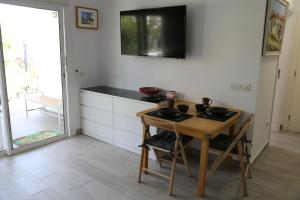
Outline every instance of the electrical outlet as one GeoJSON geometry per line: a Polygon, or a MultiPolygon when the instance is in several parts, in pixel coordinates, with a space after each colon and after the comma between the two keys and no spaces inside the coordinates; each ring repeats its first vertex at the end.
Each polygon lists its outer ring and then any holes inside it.
{"type": "Polygon", "coordinates": [[[250,92],[251,90],[251,84],[246,84],[232,83],[230,87],[231,90],[236,91],[250,92]]]}
{"type": "Polygon", "coordinates": [[[231,90],[239,91],[241,89],[240,84],[232,83],[230,87],[231,90]]]}
{"type": "Polygon", "coordinates": [[[249,84],[244,84],[246,85],[241,85],[241,91],[248,92],[252,91],[251,90],[251,85],[249,84]]]}

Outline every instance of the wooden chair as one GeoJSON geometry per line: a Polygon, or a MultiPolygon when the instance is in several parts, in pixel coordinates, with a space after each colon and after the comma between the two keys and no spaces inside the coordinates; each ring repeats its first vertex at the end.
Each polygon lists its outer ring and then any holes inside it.
{"type": "Polygon", "coordinates": [[[210,171],[208,172],[208,176],[211,176],[222,163],[228,156],[237,157],[240,163],[241,178],[241,182],[244,194],[244,196],[247,196],[247,192],[246,177],[250,178],[251,176],[250,154],[249,153],[248,146],[249,142],[246,137],[246,133],[253,124],[254,122],[254,116],[250,115],[239,130],[236,133],[233,137],[223,134],[219,135],[210,141],[210,148],[213,152],[217,152],[218,156],[216,160],[212,163],[210,171]]]}
{"type": "Polygon", "coordinates": [[[187,145],[193,138],[189,136],[181,136],[176,127],[175,123],[169,122],[171,123],[163,123],[154,119],[148,119],[142,118],[142,122],[144,125],[144,129],[143,144],[139,147],[142,147],[140,162],[138,182],[141,183],[141,177],[143,172],[153,174],[169,180],[169,195],[172,195],[173,186],[175,170],[176,164],[178,159],[182,159],[184,165],[187,172],[188,176],[191,176],[190,168],[189,168],[187,159],[185,151],[185,148],[187,145]],[[162,167],[162,162],[171,162],[171,173],[169,177],[163,174],[150,170],[147,165],[148,161],[147,152],[150,148],[153,150],[158,162],[162,167]],[[150,126],[154,126],[162,130],[161,132],[156,135],[151,136],[149,129],[150,126]],[[172,159],[169,160],[168,161],[167,157],[172,159]]]}

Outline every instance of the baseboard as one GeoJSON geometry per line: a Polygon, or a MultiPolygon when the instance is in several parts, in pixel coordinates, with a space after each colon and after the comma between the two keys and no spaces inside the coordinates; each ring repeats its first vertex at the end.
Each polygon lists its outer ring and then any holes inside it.
{"type": "Polygon", "coordinates": [[[266,149],[269,144],[269,141],[266,141],[265,143],[255,156],[253,156],[253,158],[251,160],[251,165],[254,165],[257,160],[262,154],[265,149],[266,149]]]}

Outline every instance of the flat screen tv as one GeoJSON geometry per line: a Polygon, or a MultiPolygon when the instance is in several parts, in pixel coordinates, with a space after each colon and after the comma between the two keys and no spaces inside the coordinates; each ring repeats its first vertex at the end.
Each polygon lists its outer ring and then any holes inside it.
{"type": "Polygon", "coordinates": [[[120,11],[121,47],[121,54],[124,55],[149,56],[156,57],[185,58],[186,54],[186,6],[175,6],[173,7],[168,7],[136,10],[124,11],[120,11]]]}

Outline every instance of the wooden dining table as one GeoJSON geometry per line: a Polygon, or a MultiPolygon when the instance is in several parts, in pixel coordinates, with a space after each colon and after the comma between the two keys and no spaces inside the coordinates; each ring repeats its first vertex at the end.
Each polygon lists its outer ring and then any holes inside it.
{"type": "MultiPolygon", "coordinates": [[[[160,118],[147,115],[147,114],[156,110],[162,107],[166,107],[166,105],[160,105],[154,108],[139,112],[136,115],[141,118],[145,118],[154,119],[155,121],[172,124],[176,123],[176,127],[178,127],[180,131],[180,134],[185,135],[191,136],[201,141],[200,154],[199,172],[198,177],[197,196],[201,197],[205,197],[205,189],[207,177],[208,160],[209,146],[209,141],[214,138],[221,133],[228,130],[232,136],[235,132],[235,127],[241,117],[243,111],[235,109],[228,109],[237,113],[237,114],[232,117],[224,122],[217,121],[198,117],[199,113],[196,111],[195,106],[196,103],[191,102],[182,100],[176,100],[175,106],[180,104],[184,104],[189,105],[189,109],[187,113],[194,116],[181,122],[175,122],[160,118]]],[[[145,162],[143,167],[148,169],[148,162],[145,162]]],[[[150,129],[144,124],[143,131],[150,129]]],[[[148,160],[148,150],[145,156],[148,160]]],[[[155,124],[150,125],[155,127],[155,124]]],[[[145,135],[145,133],[142,134],[145,135]]]]}

